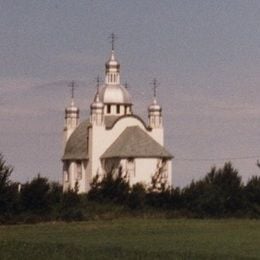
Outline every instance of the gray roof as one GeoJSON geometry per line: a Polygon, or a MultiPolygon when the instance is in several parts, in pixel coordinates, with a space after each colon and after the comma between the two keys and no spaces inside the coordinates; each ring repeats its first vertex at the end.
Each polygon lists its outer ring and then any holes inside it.
{"type": "Polygon", "coordinates": [[[89,120],[86,120],[81,123],[80,124],[71,135],[67,142],[62,160],[77,160],[88,159],[88,129],[90,125],[90,124],[89,120]]]}
{"type": "Polygon", "coordinates": [[[109,158],[167,158],[169,159],[173,157],[164,147],[157,142],[138,126],[133,126],[131,127],[127,127],[111,146],[109,147],[101,157],[102,159],[109,158]]]}
{"type": "Polygon", "coordinates": [[[111,116],[106,116],[104,117],[104,121],[106,128],[112,128],[115,122],[118,120],[120,116],[110,115],[111,116]]]}

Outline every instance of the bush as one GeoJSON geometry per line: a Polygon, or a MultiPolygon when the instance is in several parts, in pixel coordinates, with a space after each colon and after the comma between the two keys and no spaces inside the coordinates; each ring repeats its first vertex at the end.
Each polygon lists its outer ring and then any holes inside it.
{"type": "Polygon", "coordinates": [[[146,193],[146,191],[144,185],[140,183],[136,183],[131,189],[127,203],[130,208],[133,209],[143,209],[145,205],[146,193]]]}
{"type": "Polygon", "coordinates": [[[21,191],[20,198],[21,196],[21,205],[23,210],[32,212],[35,214],[45,214],[49,213],[50,205],[49,196],[50,186],[48,182],[47,178],[44,178],[39,175],[30,182],[28,182],[22,186],[21,191]]]}
{"type": "Polygon", "coordinates": [[[61,203],[60,215],[59,215],[61,220],[68,221],[79,221],[83,219],[83,214],[81,209],[81,205],[80,194],[79,196],[76,190],[69,189],[69,190],[63,193],[61,203]]]}
{"type": "Polygon", "coordinates": [[[96,176],[92,182],[90,191],[88,193],[88,199],[93,200],[95,200],[101,202],[108,201],[116,203],[122,203],[127,202],[128,197],[130,189],[129,183],[127,179],[127,176],[123,174],[122,169],[118,169],[120,170],[118,172],[112,171],[108,173],[100,180],[99,181],[99,176],[96,176]]]}

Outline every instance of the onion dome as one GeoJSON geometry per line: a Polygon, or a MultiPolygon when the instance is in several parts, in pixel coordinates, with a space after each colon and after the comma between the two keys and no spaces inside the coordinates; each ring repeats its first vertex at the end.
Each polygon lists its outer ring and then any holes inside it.
{"type": "Polygon", "coordinates": [[[66,117],[72,116],[75,115],[77,115],[78,117],[79,113],[79,108],[75,106],[74,101],[72,98],[70,106],[68,106],[65,110],[66,117]]]}
{"type": "Polygon", "coordinates": [[[108,104],[132,104],[131,97],[129,93],[125,87],[121,85],[107,85],[103,87],[100,92],[100,98],[103,103],[108,104]]]}
{"type": "Polygon", "coordinates": [[[115,53],[113,49],[111,55],[109,59],[106,63],[105,65],[106,69],[106,73],[111,72],[109,71],[113,70],[119,73],[120,69],[120,65],[118,61],[117,61],[115,57],[115,53]]]}
{"type": "Polygon", "coordinates": [[[95,96],[94,101],[91,105],[91,109],[103,109],[104,105],[104,104],[100,99],[99,95],[99,91],[98,91],[95,96]]]}
{"type": "Polygon", "coordinates": [[[100,100],[105,104],[132,104],[131,97],[128,92],[126,88],[122,85],[120,83],[120,65],[118,61],[116,60],[114,51],[112,48],[112,52],[111,55],[109,59],[106,63],[105,65],[106,69],[105,82],[105,86],[101,89],[100,94],[100,100]]]}
{"type": "Polygon", "coordinates": [[[161,107],[157,102],[156,97],[155,99],[154,97],[153,102],[148,108],[148,111],[151,112],[158,112],[156,111],[161,112],[162,108],[161,107]]]}

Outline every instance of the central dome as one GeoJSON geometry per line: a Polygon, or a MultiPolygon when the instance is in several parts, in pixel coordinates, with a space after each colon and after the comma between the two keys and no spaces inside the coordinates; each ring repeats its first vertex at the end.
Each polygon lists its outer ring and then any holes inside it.
{"type": "Polygon", "coordinates": [[[100,91],[100,100],[105,104],[132,104],[131,97],[127,90],[124,86],[120,85],[105,85],[100,91]]]}

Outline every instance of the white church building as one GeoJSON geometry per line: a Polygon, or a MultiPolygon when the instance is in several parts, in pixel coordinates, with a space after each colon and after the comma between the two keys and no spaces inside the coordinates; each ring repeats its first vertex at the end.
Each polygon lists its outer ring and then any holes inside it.
{"type": "Polygon", "coordinates": [[[79,113],[79,109],[75,106],[73,96],[70,105],[65,110],[64,145],[64,153],[62,158],[63,166],[63,189],[75,188],[76,182],[80,193],[88,192],[93,179],[97,174],[102,177],[105,173],[112,172],[116,172],[120,168],[127,177],[129,181],[130,185],[140,182],[148,186],[151,182],[152,177],[159,171],[162,173],[166,181],[171,185],[171,178],[172,156],[164,147],[164,132],[162,116],[162,108],[157,102],[155,93],[152,103],[148,108],[148,118],[147,123],[133,112],[133,105],[131,97],[126,88],[120,84],[120,65],[115,56],[114,48],[112,46],[112,53],[105,65],[105,80],[104,85],[97,87],[97,91],[90,107],[90,114],[88,118],[80,122],[79,113]]]}

